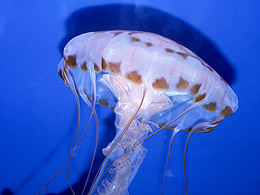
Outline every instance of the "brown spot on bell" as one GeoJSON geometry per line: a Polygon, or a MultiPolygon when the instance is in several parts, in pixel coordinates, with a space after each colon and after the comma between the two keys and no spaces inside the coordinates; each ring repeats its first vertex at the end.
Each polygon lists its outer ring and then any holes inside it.
{"type": "Polygon", "coordinates": [[[131,37],[131,41],[134,42],[140,42],[141,40],[139,38],[131,37]]]}
{"type": "Polygon", "coordinates": [[[128,35],[132,35],[138,33],[137,31],[131,31],[133,32],[129,32],[128,35]]]}
{"type": "Polygon", "coordinates": [[[207,104],[203,105],[203,109],[204,108],[209,111],[216,111],[216,102],[214,102],[207,104]]]}
{"type": "Polygon", "coordinates": [[[204,94],[198,95],[199,96],[195,97],[194,102],[199,102],[203,100],[206,96],[205,92],[204,94]]]}
{"type": "Polygon", "coordinates": [[[228,106],[227,106],[221,111],[221,115],[225,117],[226,117],[232,114],[232,109],[228,106]]]}
{"type": "Polygon", "coordinates": [[[158,89],[164,89],[164,90],[169,88],[169,87],[166,81],[162,76],[160,79],[156,79],[154,83],[152,84],[153,88],[158,89]]]}
{"type": "Polygon", "coordinates": [[[81,66],[81,69],[86,72],[88,71],[87,64],[85,61],[81,66]]]}
{"type": "Polygon", "coordinates": [[[148,46],[146,47],[150,47],[154,45],[153,44],[149,42],[144,43],[148,46]]]}
{"type": "Polygon", "coordinates": [[[184,90],[188,88],[189,87],[189,83],[186,79],[185,81],[182,77],[179,78],[179,82],[180,83],[176,84],[176,88],[180,90],[184,90]]]}
{"type": "Polygon", "coordinates": [[[94,63],[94,68],[95,72],[100,72],[100,69],[98,65],[94,63]]]}
{"type": "Polygon", "coordinates": [[[107,67],[107,65],[106,61],[102,58],[101,67],[103,71],[105,71],[107,67]]]}
{"type": "Polygon", "coordinates": [[[134,83],[138,84],[142,84],[143,83],[141,75],[139,75],[137,71],[133,71],[131,72],[127,74],[126,73],[126,78],[134,83]]]}
{"type": "Polygon", "coordinates": [[[119,73],[120,71],[120,64],[122,63],[115,63],[109,62],[109,67],[111,71],[111,72],[115,73],[119,73]]]}
{"type": "Polygon", "coordinates": [[[124,32],[117,32],[113,35],[116,36],[120,34],[124,32]]]}
{"type": "Polygon", "coordinates": [[[74,55],[70,55],[72,56],[68,56],[67,59],[65,59],[66,64],[71,67],[76,67],[77,65],[76,60],[76,56],[74,55]]]}
{"type": "Polygon", "coordinates": [[[63,81],[64,82],[65,82],[65,78],[64,78],[62,70],[60,69],[58,72],[59,75],[63,81]]]}
{"type": "Polygon", "coordinates": [[[214,70],[209,66],[201,62],[201,64],[212,72],[214,72],[214,70]]]}
{"type": "Polygon", "coordinates": [[[165,48],[165,51],[169,53],[174,53],[174,51],[173,50],[169,48],[165,48]]]}
{"type": "Polygon", "coordinates": [[[190,91],[192,95],[196,95],[198,92],[201,86],[201,84],[195,84],[194,86],[190,88],[190,91]]]}
{"type": "Polygon", "coordinates": [[[222,120],[218,120],[220,121],[216,121],[212,123],[211,124],[211,125],[215,125],[219,124],[222,120]]]}
{"type": "Polygon", "coordinates": [[[179,55],[181,55],[185,60],[188,56],[188,55],[184,53],[179,52],[175,52],[179,55]]]}

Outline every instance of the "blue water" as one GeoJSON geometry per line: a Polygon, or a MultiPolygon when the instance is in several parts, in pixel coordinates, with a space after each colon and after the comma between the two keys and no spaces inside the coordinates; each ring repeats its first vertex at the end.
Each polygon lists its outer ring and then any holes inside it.
{"type": "MultiPolygon", "coordinates": [[[[62,49],[68,40],[79,34],[90,31],[116,29],[131,29],[155,32],[175,40],[189,48],[211,65],[231,86],[239,98],[239,108],[237,112],[223,121],[210,133],[193,135],[189,145],[187,157],[187,170],[189,194],[260,194],[259,141],[260,136],[259,119],[260,104],[259,87],[260,79],[259,75],[260,65],[258,58],[260,49],[259,1],[239,1],[200,0],[172,1],[168,0],[156,1],[139,0],[133,1],[101,1],[95,2],[81,0],[75,1],[31,1],[3,0],[1,4],[0,21],[0,81],[1,85],[0,106],[0,193],[5,194],[36,194],[56,172],[69,155],[76,126],[76,106],[71,92],[62,82],[56,71],[57,65],[62,56],[62,49]]],[[[167,153],[171,132],[165,130],[145,143],[149,151],[139,172],[129,189],[130,194],[160,194],[161,190],[167,153]]],[[[179,133],[174,142],[166,185],[165,194],[185,194],[185,188],[183,172],[183,152],[187,133],[179,133]]],[[[95,125],[93,121],[84,140],[73,157],[71,168],[71,179],[75,190],[81,190],[94,147],[95,125]]],[[[115,134],[113,125],[114,117],[109,110],[98,106],[97,111],[99,115],[101,132],[97,160],[98,165],[102,159],[101,148],[106,146],[115,134]]],[[[61,173],[42,194],[70,194],[67,176],[67,167],[61,173]]],[[[82,112],[82,130],[91,112],[83,105],[82,112]]],[[[99,167],[95,166],[94,171],[99,167]]]]}

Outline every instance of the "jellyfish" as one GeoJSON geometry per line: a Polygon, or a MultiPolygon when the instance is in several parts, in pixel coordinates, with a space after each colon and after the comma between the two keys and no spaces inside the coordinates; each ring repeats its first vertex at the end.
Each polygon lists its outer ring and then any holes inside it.
{"type": "MultiPolygon", "coordinates": [[[[172,143],[175,135],[180,131],[189,132],[184,151],[184,167],[186,190],[187,194],[187,185],[185,164],[187,147],[192,134],[198,132],[210,132],[226,117],[235,112],[238,106],[237,97],[231,88],[217,72],[198,56],[188,49],[174,41],[153,33],[137,31],[116,30],[112,31],[91,32],[80,35],[72,39],[64,48],[64,57],[58,65],[58,72],[64,83],[71,88],[76,100],[78,108],[78,119],[79,117],[79,95],[92,110],[90,118],[94,116],[97,124],[96,133],[96,143],[98,139],[98,117],[95,111],[95,105],[99,104],[110,108],[116,115],[115,123],[116,131],[116,136],[102,152],[105,156],[104,160],[99,169],[88,193],[89,194],[129,194],[128,188],[135,177],[148,151],[143,145],[144,141],[155,135],[162,130],[169,130],[173,132],[169,147],[164,180],[162,184],[162,195],[164,190],[166,175],[172,143]]],[[[77,131],[76,133],[71,154],[65,163],[71,162],[71,156],[76,149],[80,141],[76,143],[77,131]]],[[[90,165],[93,166],[96,148],[90,165]]],[[[85,186],[81,194],[85,194],[85,186]]],[[[78,120],[77,130],[80,125],[78,120]]]]}

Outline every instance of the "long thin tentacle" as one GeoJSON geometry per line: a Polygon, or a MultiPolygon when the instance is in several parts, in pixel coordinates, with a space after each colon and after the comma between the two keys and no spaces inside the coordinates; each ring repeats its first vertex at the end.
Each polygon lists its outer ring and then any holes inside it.
{"type": "MultiPolygon", "coordinates": [[[[97,115],[95,109],[95,103],[92,107],[90,103],[90,107],[92,108],[91,111],[91,115],[85,128],[76,146],[75,147],[73,152],[75,152],[75,151],[81,142],[83,138],[90,123],[92,116],[94,115],[96,123],[97,123],[96,128],[96,134],[97,132],[96,141],[98,138],[98,132],[99,124],[97,115]]],[[[94,153],[92,159],[92,163],[91,163],[92,165],[95,157],[97,146],[97,142],[95,145],[94,153]]],[[[91,171],[91,168],[88,174],[88,178],[91,171]]],[[[68,162],[69,159],[68,158],[66,162],[68,162]]]]}
{"type": "MultiPolygon", "coordinates": [[[[96,132],[98,132],[98,120],[97,115],[95,111],[95,104],[96,100],[94,100],[93,105],[92,107],[90,103],[90,102],[85,100],[84,98],[85,102],[89,102],[87,104],[91,109],[91,114],[90,116],[87,124],[78,142],[74,148],[71,152],[69,157],[66,160],[61,167],[49,181],[37,194],[37,195],[41,194],[41,193],[56,177],[70,160],[73,154],[79,145],[83,138],[89,125],[93,115],[94,115],[97,125],[96,132]]],[[[74,87],[74,82],[71,76],[69,75],[65,72],[65,75],[64,73],[67,82],[72,90],[73,94],[77,96],[77,92],[75,86],[74,87]],[[73,86],[72,84],[73,82],[73,86]]],[[[95,151],[96,151],[96,145],[95,147],[95,151]]],[[[93,153],[95,154],[97,152],[93,153]]],[[[94,156],[93,157],[94,159],[94,156]]],[[[73,194],[73,191],[72,192],[73,194]]]]}
{"type": "MultiPolygon", "coordinates": [[[[92,83],[93,91],[94,100],[93,101],[93,105],[94,105],[96,104],[96,75],[94,71],[95,70],[91,71],[90,70],[90,75],[92,83]]],[[[97,116],[95,113],[94,115],[96,123],[96,140],[94,154],[91,163],[91,167],[88,176],[89,177],[91,170],[93,162],[95,157],[97,145],[98,133],[98,121],[97,116]]],[[[71,159],[69,160],[68,171],[68,179],[70,188],[73,195],[75,195],[70,181],[70,177],[69,172],[70,174],[70,169],[71,159]]],[[[84,135],[92,117],[94,112],[94,106],[93,109],[91,113],[90,120],[89,120],[87,125],[82,135],[80,140],[82,139],[84,135]]],[[[90,102],[85,100],[89,100],[87,99],[88,98],[84,99],[84,100],[90,108],[91,109],[92,107],[90,102]]],[[[77,136],[76,138],[76,135],[74,141],[73,145],[72,150],[74,153],[74,148],[77,136]]],[[[84,187],[83,192],[85,188],[85,184],[84,187]]],[[[74,86],[73,84],[72,88],[74,86]]],[[[86,181],[87,182],[88,178],[86,181]]],[[[84,95],[83,97],[85,97],[84,95]]],[[[79,121],[78,122],[79,124],[79,121]]]]}
{"type": "Polygon", "coordinates": [[[186,157],[188,144],[190,140],[190,139],[194,132],[196,132],[197,128],[193,128],[189,134],[187,139],[186,141],[184,153],[184,170],[185,184],[186,195],[187,195],[188,191],[187,179],[186,170],[186,157]]]}
{"type": "MultiPolygon", "coordinates": [[[[141,144],[148,139],[155,135],[161,131],[165,128],[172,124],[172,123],[176,121],[184,115],[196,107],[198,105],[192,105],[181,114],[170,122],[166,124],[147,137],[135,145],[123,154],[113,162],[111,164],[108,168],[104,171],[99,180],[100,181],[101,179],[105,174],[114,164],[119,159],[126,155],[135,148],[141,144]]],[[[91,195],[96,187],[98,182],[97,182],[94,187],[92,185],[91,188],[93,187],[92,191],[88,193],[91,195]]]]}
{"type": "MultiPolygon", "coordinates": [[[[79,128],[80,116],[80,106],[79,99],[77,94],[77,90],[76,89],[75,84],[72,77],[65,71],[64,74],[66,80],[69,86],[72,91],[73,94],[76,101],[77,107],[77,117],[78,115],[77,126],[76,131],[74,139],[74,143],[70,155],[61,167],[49,181],[37,194],[37,195],[41,193],[56,177],[64,167],[71,158],[75,150],[74,148],[78,132],[79,128]]],[[[70,186],[71,188],[71,185],[70,186]]]]}
{"type": "Polygon", "coordinates": [[[178,131],[179,133],[179,129],[177,129],[175,128],[172,134],[171,140],[169,146],[168,152],[166,165],[164,177],[162,190],[161,194],[163,195],[164,192],[166,179],[168,167],[170,154],[171,152],[172,145],[174,138],[177,133],[178,131]]]}
{"type": "MultiPolygon", "coordinates": [[[[93,165],[97,149],[98,138],[99,130],[99,124],[97,115],[95,111],[94,112],[94,116],[96,124],[96,135],[95,146],[93,155],[90,167],[87,178],[84,185],[82,192],[82,195],[84,194],[86,188],[90,175],[93,165]]],[[[81,96],[88,106],[92,109],[92,106],[88,99],[87,95],[85,93],[81,95],[81,96]]],[[[94,98],[94,102],[96,101],[94,98]]]]}
{"type": "Polygon", "coordinates": [[[125,134],[132,123],[133,121],[136,117],[141,108],[145,98],[146,91],[144,88],[143,96],[141,101],[137,110],[132,117],[129,122],[122,134],[119,138],[111,148],[103,161],[100,167],[99,168],[99,169],[91,186],[89,194],[92,194],[94,191],[96,187],[103,175],[102,175],[100,179],[96,182],[96,180],[100,172],[103,165],[113,150],[117,145],[122,138],[125,134]],[[94,184],[95,184],[94,188],[92,188],[94,184]]]}
{"type": "Polygon", "coordinates": [[[77,125],[75,134],[73,144],[71,151],[71,153],[68,165],[68,180],[71,191],[73,195],[75,195],[74,191],[71,184],[70,177],[70,167],[72,156],[74,152],[74,149],[76,142],[78,134],[80,121],[80,104],[77,92],[75,86],[73,81],[73,84],[70,80],[72,79],[68,79],[68,83],[70,88],[71,88],[72,91],[76,102],[77,108],[77,125]]]}

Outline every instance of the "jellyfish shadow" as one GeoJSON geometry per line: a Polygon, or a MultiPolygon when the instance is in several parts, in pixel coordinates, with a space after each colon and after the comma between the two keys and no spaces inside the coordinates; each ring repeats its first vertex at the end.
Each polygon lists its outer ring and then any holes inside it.
{"type": "MultiPolygon", "coordinates": [[[[178,42],[185,46],[195,53],[214,68],[230,85],[235,81],[235,71],[230,63],[213,43],[204,35],[193,27],[182,20],[160,10],[145,6],[139,6],[128,4],[109,4],[111,5],[106,5],[83,8],[71,14],[71,15],[66,22],[66,33],[67,33],[60,43],[59,48],[62,54],[63,49],[69,40],[76,36],[87,32],[109,30],[114,30],[118,29],[123,30],[135,30],[151,32],[162,35],[178,42]]],[[[76,194],[81,193],[80,191],[83,187],[88,173],[89,167],[86,167],[85,171],[81,176],[77,183],[73,184],[73,188],[76,194]]],[[[115,129],[113,121],[112,116],[105,121],[107,129],[103,130],[108,132],[105,137],[105,142],[111,141],[115,132],[111,133],[111,129],[115,129]]],[[[102,154],[97,154],[94,167],[90,176],[90,181],[93,181],[95,175],[104,157],[102,154]]],[[[66,195],[71,193],[69,188],[58,194],[66,195]]],[[[90,187],[91,182],[89,182],[87,186],[87,192],[90,187]]]]}

